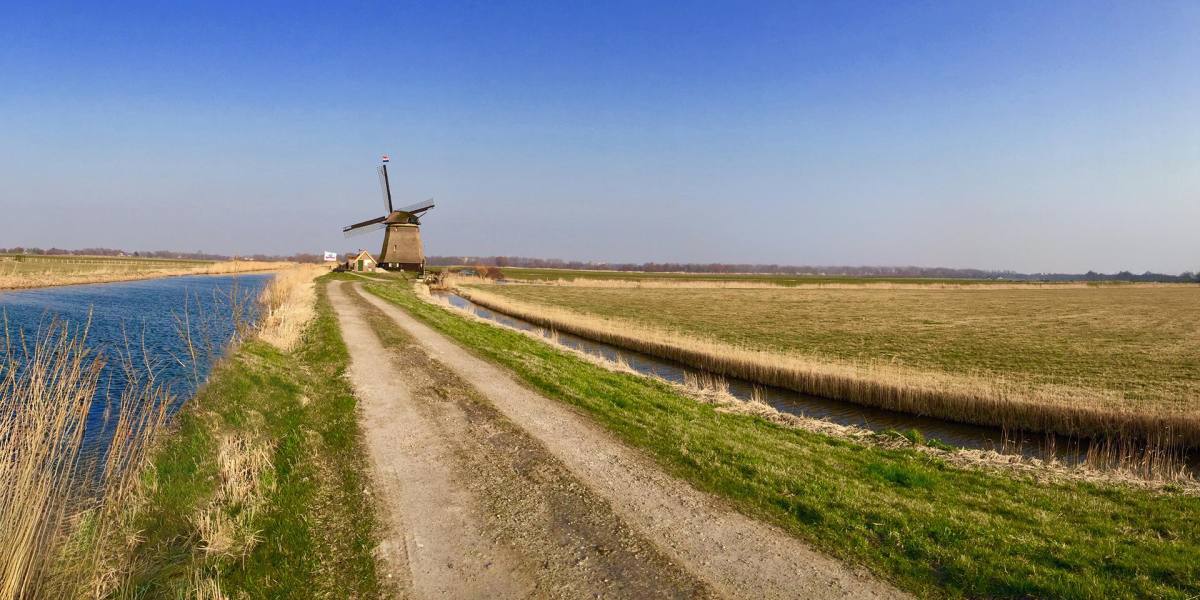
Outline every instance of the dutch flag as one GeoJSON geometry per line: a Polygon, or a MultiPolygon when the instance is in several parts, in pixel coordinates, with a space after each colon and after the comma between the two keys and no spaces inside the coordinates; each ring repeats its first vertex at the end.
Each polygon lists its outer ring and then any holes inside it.
{"type": "Polygon", "coordinates": [[[382,154],[381,161],[384,163],[388,163],[389,161],[389,156],[385,154],[383,156],[382,154]]]}

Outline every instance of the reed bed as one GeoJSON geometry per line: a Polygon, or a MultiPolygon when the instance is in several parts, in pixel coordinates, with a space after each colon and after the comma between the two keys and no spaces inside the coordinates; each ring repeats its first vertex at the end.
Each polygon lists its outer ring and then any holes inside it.
{"type": "Polygon", "coordinates": [[[1200,448],[1200,413],[1157,405],[1144,409],[1129,406],[1118,393],[1058,386],[1032,387],[1016,382],[973,376],[921,371],[877,363],[848,364],[743,347],[619,320],[586,315],[555,307],[524,304],[477,287],[457,290],[465,297],[481,305],[540,325],[681,363],[716,374],[819,396],[923,416],[1023,431],[1048,432],[1075,437],[1116,440],[1164,448],[1200,448]]]}
{"type": "Polygon", "coordinates": [[[285,262],[229,261],[184,265],[174,262],[161,262],[152,260],[130,261],[124,264],[112,264],[100,260],[71,264],[56,260],[33,264],[15,261],[0,261],[0,289],[21,289],[95,283],[105,283],[184,275],[215,275],[284,270],[297,264],[285,262]]]}
{"type": "Polygon", "coordinates": [[[264,309],[259,335],[260,339],[286,352],[293,350],[300,342],[303,331],[315,316],[316,291],[314,279],[330,271],[327,267],[320,265],[297,265],[279,272],[264,289],[259,299],[260,305],[264,309]]]}
{"type": "Polygon", "coordinates": [[[57,320],[44,329],[36,340],[14,342],[7,337],[0,369],[0,492],[0,572],[0,597],[100,597],[118,585],[123,568],[114,549],[129,541],[116,534],[137,494],[137,474],[146,463],[151,444],[163,426],[172,397],[149,376],[137,373],[130,356],[121,357],[128,383],[116,404],[105,405],[104,436],[91,454],[83,450],[88,415],[93,409],[98,380],[106,359],[86,347],[87,325],[75,328],[57,320]]]}

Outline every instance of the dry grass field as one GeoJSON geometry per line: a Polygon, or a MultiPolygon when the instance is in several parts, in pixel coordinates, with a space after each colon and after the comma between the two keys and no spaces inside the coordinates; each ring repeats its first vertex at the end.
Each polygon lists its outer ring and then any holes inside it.
{"type": "Polygon", "coordinates": [[[283,269],[293,264],[282,262],[228,261],[223,262],[119,257],[14,255],[0,255],[0,289],[12,289],[123,281],[168,276],[199,274],[222,274],[283,269]]]}
{"type": "MultiPolygon", "coordinates": [[[[1190,445],[1200,441],[1200,286],[1187,285],[1070,287],[926,288],[751,289],[673,286],[661,287],[506,285],[471,287],[467,292],[485,303],[509,303],[495,308],[546,315],[564,327],[571,320],[632,338],[699,350],[715,359],[723,353],[733,362],[756,363],[749,368],[721,368],[720,361],[708,362],[724,372],[833,397],[858,396],[844,399],[968,421],[1079,433],[1094,429],[1110,431],[1139,420],[1134,429],[1149,432],[1172,421],[1177,429],[1196,428],[1190,445]],[[820,378],[856,379],[856,386],[834,385],[820,378]],[[801,375],[784,376],[774,373],[784,364],[801,375]],[[934,399],[938,390],[959,400],[934,399]],[[874,392],[862,387],[874,379],[874,392]]],[[[675,357],[697,363],[685,353],[675,357]]]]}

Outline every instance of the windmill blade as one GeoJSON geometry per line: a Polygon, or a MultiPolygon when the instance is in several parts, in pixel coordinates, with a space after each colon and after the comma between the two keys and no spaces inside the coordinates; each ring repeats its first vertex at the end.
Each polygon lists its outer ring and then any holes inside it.
{"type": "Polygon", "coordinates": [[[431,198],[428,200],[407,206],[398,210],[401,212],[405,212],[410,214],[417,215],[434,207],[435,205],[433,199],[431,198]]]}
{"type": "Polygon", "coordinates": [[[343,228],[343,232],[349,232],[358,228],[381,223],[387,219],[387,216],[383,216],[372,219],[351,225],[343,228]]]}
{"type": "Polygon", "coordinates": [[[385,204],[385,209],[387,213],[393,212],[389,178],[386,164],[384,164],[379,166],[377,170],[379,175],[381,190],[385,204]]]}
{"type": "Polygon", "coordinates": [[[377,231],[386,227],[387,223],[380,221],[372,223],[355,228],[348,228],[344,229],[344,236],[348,238],[365,234],[377,231]]]}

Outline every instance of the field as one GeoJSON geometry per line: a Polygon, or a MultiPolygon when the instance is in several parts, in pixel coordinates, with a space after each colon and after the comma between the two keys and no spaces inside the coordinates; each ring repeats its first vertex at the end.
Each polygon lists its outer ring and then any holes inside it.
{"type": "MultiPolygon", "coordinates": [[[[1121,282],[1053,282],[989,279],[947,278],[892,276],[803,275],[740,273],[699,273],[624,271],[504,267],[500,271],[510,280],[546,283],[558,282],[585,285],[619,283],[652,286],[681,284],[690,285],[696,282],[707,282],[717,284],[745,284],[794,287],[852,285],[907,286],[1048,286],[1129,285],[1121,282]]],[[[431,267],[430,271],[457,270],[470,267],[431,267]]]]}
{"type": "Polygon", "coordinates": [[[550,281],[562,279],[567,281],[582,280],[651,281],[661,280],[676,281],[703,281],[768,283],[776,285],[796,285],[801,284],[874,282],[883,283],[952,283],[985,284],[990,282],[985,280],[888,277],[854,277],[846,276],[750,274],[690,273],[658,273],[631,271],[601,271],[505,267],[502,271],[506,277],[517,280],[540,281],[550,281]]]}
{"type": "MultiPolygon", "coordinates": [[[[732,356],[752,352],[769,364],[774,357],[824,370],[843,368],[855,376],[903,382],[911,386],[979,393],[1012,404],[1043,403],[1068,412],[1058,417],[1045,411],[1037,419],[1050,430],[1070,429],[1080,410],[1115,415],[1174,415],[1192,422],[1200,412],[1200,285],[1142,285],[978,288],[903,287],[894,289],[847,286],[832,289],[732,288],[682,284],[663,288],[576,285],[469,286],[472,298],[502,309],[549,315],[558,326],[583,325],[617,332],[637,328],[635,337],[683,346],[704,346],[707,352],[732,356]]],[[[967,407],[959,407],[964,414],[937,414],[936,406],[926,413],[949,418],[969,417],[967,407]]],[[[992,424],[1023,425],[1018,419],[992,424]]],[[[1025,426],[1039,430],[1032,418],[1025,426]]]]}
{"type": "Polygon", "coordinates": [[[122,281],[168,276],[195,274],[220,274],[281,269],[291,263],[242,261],[205,261],[122,257],[15,255],[0,255],[0,289],[11,289],[122,281]]]}
{"type": "Polygon", "coordinates": [[[1192,598],[1199,592],[1196,497],[1190,494],[1068,481],[1059,482],[952,466],[939,458],[908,449],[874,448],[775,424],[755,416],[727,412],[684,396],[664,382],[609,370],[519,333],[471,320],[418,299],[405,285],[367,284],[367,290],[398,305],[484,358],[509,368],[533,389],[578,408],[630,445],[645,451],[674,475],[703,490],[725,498],[746,514],[771,522],[845,561],[859,564],[920,597],[1192,598]]]}

